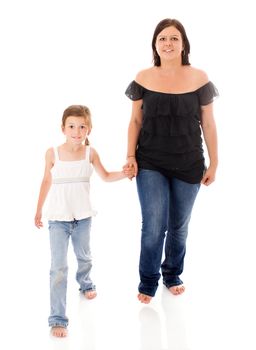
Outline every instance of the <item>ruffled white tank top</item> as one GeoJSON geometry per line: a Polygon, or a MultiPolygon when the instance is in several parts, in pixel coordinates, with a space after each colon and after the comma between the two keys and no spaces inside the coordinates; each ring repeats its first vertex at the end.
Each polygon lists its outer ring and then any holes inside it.
{"type": "Polygon", "coordinates": [[[90,178],[93,172],[93,168],[90,162],[90,146],[86,146],[85,159],[77,161],[60,161],[57,149],[54,149],[55,157],[55,164],[51,170],[52,176],[52,185],[50,190],[48,208],[46,216],[47,216],[48,220],[65,221],[81,220],[96,214],[95,210],[92,209],[90,198],[90,178]]]}

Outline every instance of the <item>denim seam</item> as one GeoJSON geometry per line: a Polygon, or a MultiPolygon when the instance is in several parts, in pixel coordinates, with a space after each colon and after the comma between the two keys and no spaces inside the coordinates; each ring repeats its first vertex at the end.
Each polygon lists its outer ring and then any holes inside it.
{"type": "Polygon", "coordinates": [[[49,327],[60,327],[67,328],[68,324],[56,323],[49,323],[49,327]]]}

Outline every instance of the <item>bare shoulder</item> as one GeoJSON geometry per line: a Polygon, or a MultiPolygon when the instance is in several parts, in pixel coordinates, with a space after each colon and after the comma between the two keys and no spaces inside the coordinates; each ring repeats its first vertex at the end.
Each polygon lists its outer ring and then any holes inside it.
{"type": "Polygon", "coordinates": [[[154,67],[150,67],[142,70],[137,73],[136,78],[135,77],[136,82],[143,86],[147,85],[147,83],[150,79],[152,75],[154,67]]]}
{"type": "Polygon", "coordinates": [[[201,69],[200,69],[190,66],[190,73],[194,82],[197,87],[200,87],[206,84],[209,80],[207,73],[201,69]]]}
{"type": "Polygon", "coordinates": [[[55,157],[54,148],[52,147],[50,148],[48,148],[45,154],[45,160],[47,168],[49,166],[50,168],[54,165],[55,161],[55,157]]]}
{"type": "Polygon", "coordinates": [[[91,147],[90,148],[90,162],[92,163],[99,157],[97,152],[95,148],[91,147]]]}
{"type": "Polygon", "coordinates": [[[49,159],[54,160],[55,156],[54,152],[54,148],[52,147],[51,147],[47,149],[45,155],[46,159],[49,159]]]}

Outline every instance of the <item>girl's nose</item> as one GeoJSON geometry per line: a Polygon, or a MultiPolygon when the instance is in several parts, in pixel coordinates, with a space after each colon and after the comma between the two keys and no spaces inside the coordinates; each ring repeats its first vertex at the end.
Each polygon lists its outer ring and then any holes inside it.
{"type": "Polygon", "coordinates": [[[75,128],[74,133],[77,135],[81,134],[80,133],[80,128],[75,128]]]}

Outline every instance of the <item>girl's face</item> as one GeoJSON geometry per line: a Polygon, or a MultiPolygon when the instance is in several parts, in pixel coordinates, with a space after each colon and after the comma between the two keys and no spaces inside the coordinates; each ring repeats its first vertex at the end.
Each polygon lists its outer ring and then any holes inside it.
{"type": "Polygon", "coordinates": [[[67,118],[64,126],[62,126],[62,130],[64,134],[66,137],[67,142],[77,145],[82,144],[83,141],[85,141],[90,132],[90,129],[86,123],[85,119],[84,117],[72,116],[67,117],[67,118]]]}
{"type": "Polygon", "coordinates": [[[162,30],[158,35],[156,39],[156,43],[155,44],[156,50],[162,61],[163,60],[171,60],[177,58],[181,58],[182,51],[184,47],[183,48],[183,43],[181,34],[173,25],[162,30]]]}

